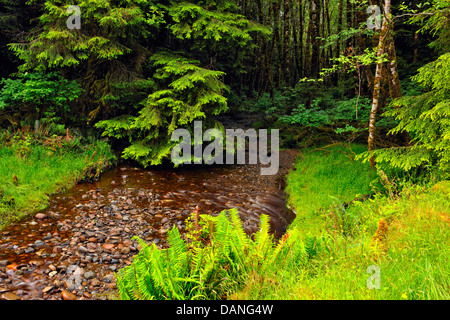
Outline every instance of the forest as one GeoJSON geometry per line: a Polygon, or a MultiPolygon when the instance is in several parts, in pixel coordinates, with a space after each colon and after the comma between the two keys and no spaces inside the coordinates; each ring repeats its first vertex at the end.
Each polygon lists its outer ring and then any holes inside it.
{"type": "Polygon", "coordinates": [[[450,296],[450,0],[409,1],[369,0],[0,0],[0,300],[448,300],[450,296]]]}

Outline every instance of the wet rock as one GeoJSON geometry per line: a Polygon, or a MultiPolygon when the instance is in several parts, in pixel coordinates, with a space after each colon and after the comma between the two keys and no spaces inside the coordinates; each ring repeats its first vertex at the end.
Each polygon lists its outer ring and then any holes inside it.
{"type": "Polygon", "coordinates": [[[52,286],[49,286],[45,287],[42,291],[43,293],[47,293],[51,291],[54,287],[52,286]]]}
{"type": "Polygon", "coordinates": [[[26,249],[25,252],[26,253],[31,253],[35,251],[35,249],[31,247],[30,247],[26,249]]]}
{"type": "Polygon", "coordinates": [[[52,251],[54,254],[58,254],[62,252],[62,248],[59,246],[55,246],[52,250],[52,251]]]}
{"type": "Polygon", "coordinates": [[[45,242],[41,240],[36,240],[33,245],[35,247],[39,247],[45,245],[45,242]]]}
{"type": "Polygon", "coordinates": [[[42,213],[37,213],[35,216],[36,219],[41,220],[46,218],[47,216],[46,214],[42,213]]]}
{"type": "Polygon", "coordinates": [[[94,250],[96,250],[97,246],[95,243],[90,242],[85,246],[87,246],[87,250],[89,251],[94,250]]]}
{"type": "Polygon", "coordinates": [[[87,253],[88,251],[88,249],[86,247],[82,246],[81,245],[78,249],[79,252],[82,253],[87,253]]]}
{"type": "Polygon", "coordinates": [[[61,293],[61,298],[64,300],[75,300],[77,299],[75,295],[72,293],[66,290],[63,290],[61,293]]]}
{"type": "Polygon", "coordinates": [[[19,300],[20,298],[16,294],[9,292],[7,292],[1,295],[1,297],[2,299],[7,300],[19,300]]]}
{"type": "Polygon", "coordinates": [[[112,244],[106,243],[102,245],[102,246],[105,251],[111,251],[114,247],[116,245],[112,244]]]}
{"type": "Polygon", "coordinates": [[[131,250],[129,247],[125,247],[121,249],[121,253],[124,254],[128,254],[131,250]]]}
{"type": "Polygon", "coordinates": [[[103,279],[104,282],[108,283],[112,283],[115,279],[114,275],[110,274],[108,275],[106,275],[103,279]]]}
{"type": "Polygon", "coordinates": [[[49,240],[53,238],[53,237],[50,233],[46,233],[48,234],[42,239],[45,240],[49,240]]]}
{"type": "Polygon", "coordinates": [[[51,278],[58,274],[58,271],[54,270],[56,271],[52,271],[49,273],[49,277],[51,278]]]}
{"type": "Polygon", "coordinates": [[[111,228],[109,234],[110,232],[110,236],[115,236],[120,234],[121,233],[121,229],[119,228],[111,228]]]}
{"type": "Polygon", "coordinates": [[[5,266],[9,264],[10,264],[10,260],[0,260],[0,266],[5,266]]]}
{"type": "Polygon", "coordinates": [[[99,286],[101,283],[101,281],[97,279],[93,279],[91,282],[91,286],[99,286]]]}
{"type": "Polygon", "coordinates": [[[84,278],[87,279],[91,279],[95,278],[96,274],[94,272],[90,271],[84,273],[84,278]]]}

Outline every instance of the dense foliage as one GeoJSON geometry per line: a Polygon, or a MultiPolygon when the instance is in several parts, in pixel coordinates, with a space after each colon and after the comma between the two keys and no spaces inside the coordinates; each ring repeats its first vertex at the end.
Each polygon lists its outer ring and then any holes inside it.
{"type": "Polygon", "coordinates": [[[286,235],[275,246],[270,232],[268,216],[261,215],[260,229],[251,239],[244,231],[241,220],[236,209],[224,211],[216,217],[205,215],[197,216],[192,214],[191,229],[188,233],[191,237],[188,241],[184,240],[175,226],[169,233],[168,240],[170,245],[169,249],[160,249],[154,244],[149,245],[138,238],[141,249],[131,265],[120,270],[118,274],[118,286],[121,299],[176,299],[180,300],[193,299],[220,299],[243,285],[243,276],[251,272],[263,273],[274,264],[281,264],[288,269],[304,264],[308,258],[308,253],[312,248],[304,245],[300,239],[299,233],[294,230],[286,235]]]}

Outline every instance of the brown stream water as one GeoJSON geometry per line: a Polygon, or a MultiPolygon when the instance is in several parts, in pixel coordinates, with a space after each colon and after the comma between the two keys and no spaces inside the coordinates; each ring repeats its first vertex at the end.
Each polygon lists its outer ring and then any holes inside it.
{"type": "Polygon", "coordinates": [[[115,280],[111,275],[119,269],[130,264],[138,249],[136,243],[130,239],[136,235],[161,247],[166,247],[166,232],[175,225],[183,232],[185,218],[198,206],[201,213],[215,215],[224,209],[237,208],[247,233],[251,234],[258,229],[260,214],[270,215],[271,229],[276,237],[281,236],[294,218],[294,214],[287,209],[281,184],[269,179],[256,178],[255,169],[248,166],[229,166],[213,167],[193,166],[180,169],[141,169],[124,165],[104,173],[99,181],[79,184],[67,191],[51,198],[49,207],[39,215],[26,218],[9,226],[0,232],[0,299],[11,299],[104,299],[107,293],[115,290],[115,280]],[[67,291],[74,296],[67,296],[67,291]]]}

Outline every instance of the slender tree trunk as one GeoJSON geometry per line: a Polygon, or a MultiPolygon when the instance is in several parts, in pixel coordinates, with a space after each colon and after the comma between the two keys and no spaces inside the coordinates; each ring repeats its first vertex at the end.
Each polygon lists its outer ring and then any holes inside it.
{"type": "MultiPolygon", "coordinates": [[[[385,0],[383,20],[382,24],[382,28],[380,33],[377,51],[377,59],[379,59],[376,66],[376,71],[374,81],[374,85],[372,106],[370,114],[369,127],[368,148],[369,152],[375,150],[375,142],[376,120],[376,115],[380,107],[381,94],[380,96],[383,71],[383,63],[381,60],[385,52],[386,38],[389,32],[391,16],[390,9],[391,4],[391,0],[385,0]]],[[[376,165],[375,158],[371,156],[370,163],[373,168],[376,165]]]]}
{"type": "Polygon", "coordinates": [[[319,26],[320,20],[320,8],[318,4],[320,2],[316,0],[310,0],[310,26],[309,31],[311,39],[310,40],[312,45],[311,58],[310,73],[312,77],[318,77],[320,59],[320,55],[319,40],[317,39],[318,35],[319,26]]]}
{"type": "Polygon", "coordinates": [[[302,0],[298,1],[298,9],[295,5],[295,1],[293,4],[294,4],[292,8],[293,9],[292,16],[294,18],[292,22],[292,44],[294,55],[293,60],[292,58],[294,66],[293,70],[294,74],[292,76],[292,85],[294,85],[294,87],[296,82],[297,82],[301,75],[300,50],[299,50],[301,45],[298,40],[300,31],[300,23],[299,19],[295,19],[296,15],[296,9],[301,10],[301,1],[302,0]]]}
{"type": "Polygon", "coordinates": [[[284,35],[283,36],[283,62],[285,66],[284,71],[285,72],[284,77],[284,81],[286,85],[290,86],[291,76],[291,61],[290,40],[291,36],[290,31],[290,19],[291,14],[290,5],[290,0],[284,0],[283,13],[283,31],[284,35]]]}

